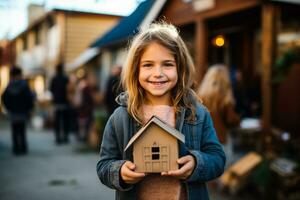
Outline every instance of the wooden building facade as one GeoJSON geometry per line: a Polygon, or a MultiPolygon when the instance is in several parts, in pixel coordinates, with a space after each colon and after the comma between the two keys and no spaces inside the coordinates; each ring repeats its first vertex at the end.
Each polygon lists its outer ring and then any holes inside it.
{"type": "MultiPolygon", "coordinates": [[[[280,94],[274,86],[273,81],[273,77],[275,61],[287,50],[295,47],[300,46],[300,40],[299,33],[300,21],[297,13],[300,13],[300,4],[287,1],[239,0],[175,0],[171,1],[167,1],[160,13],[160,17],[179,27],[182,36],[186,42],[193,56],[195,62],[197,73],[197,82],[199,85],[208,67],[217,63],[223,63],[227,65],[231,71],[236,70],[240,70],[247,85],[248,96],[257,100],[261,105],[261,109],[255,113],[250,113],[250,115],[260,115],[254,117],[261,117],[265,142],[268,143],[273,125],[291,132],[295,135],[300,131],[299,126],[296,125],[300,119],[300,111],[299,107],[300,103],[294,106],[299,109],[293,111],[295,116],[292,123],[287,123],[276,119],[279,114],[278,107],[285,105],[274,105],[280,94]]],[[[281,103],[289,103],[288,99],[281,103]]],[[[287,117],[284,121],[291,120],[287,117]]],[[[290,114],[286,112],[286,117],[290,114]]],[[[294,97],[286,97],[292,99],[294,97]]]]}
{"type": "Polygon", "coordinates": [[[90,43],[100,36],[113,26],[119,21],[120,16],[104,14],[89,13],[76,11],[72,11],[57,9],[48,12],[30,24],[27,29],[14,38],[11,42],[13,51],[13,57],[12,64],[16,64],[22,67],[25,75],[29,80],[38,95],[42,95],[48,83],[49,78],[54,74],[56,64],[61,63],[67,64],[71,62],[83,51],[88,47],[90,43]]]}

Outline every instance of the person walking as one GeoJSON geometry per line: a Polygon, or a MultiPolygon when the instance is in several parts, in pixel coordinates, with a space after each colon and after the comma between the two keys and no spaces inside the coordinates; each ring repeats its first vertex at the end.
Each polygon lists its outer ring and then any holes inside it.
{"type": "Polygon", "coordinates": [[[187,48],[176,29],[173,25],[162,22],[152,24],[149,28],[137,34],[131,44],[121,78],[125,92],[120,94],[117,99],[120,105],[110,117],[106,125],[100,151],[100,159],[97,165],[97,172],[101,182],[111,188],[116,189],[116,199],[187,199],[191,200],[200,199],[205,200],[209,199],[206,182],[216,178],[223,173],[225,162],[225,155],[216,135],[209,112],[200,102],[192,88],[194,81],[194,65],[187,48]],[[135,171],[135,165],[132,158],[132,149],[124,150],[134,133],[150,119],[154,114],[185,135],[185,144],[179,142],[179,158],[177,162],[181,168],[177,169],[156,174],[147,174],[135,171]]]}
{"type": "Polygon", "coordinates": [[[64,74],[64,67],[62,63],[61,63],[56,66],[56,73],[54,77],[52,79],[50,85],[50,90],[52,94],[53,98],[52,100],[54,105],[54,126],[55,138],[56,144],[68,143],[69,139],[69,115],[69,110],[68,89],[68,85],[69,81],[68,77],[64,74]]]}
{"type": "Polygon", "coordinates": [[[17,66],[13,66],[10,71],[10,82],[2,95],[2,101],[10,116],[11,122],[12,139],[13,153],[16,155],[23,155],[28,153],[28,147],[26,137],[26,122],[29,117],[32,110],[34,106],[34,96],[27,83],[22,76],[22,70],[17,66]]]}

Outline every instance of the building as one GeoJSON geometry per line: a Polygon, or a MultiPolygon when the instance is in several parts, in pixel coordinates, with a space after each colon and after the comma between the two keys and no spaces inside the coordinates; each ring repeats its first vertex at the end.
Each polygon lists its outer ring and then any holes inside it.
{"type": "Polygon", "coordinates": [[[48,85],[49,78],[54,74],[55,69],[55,65],[62,62],[68,66],[83,50],[87,48],[89,44],[104,33],[118,22],[121,16],[105,14],[90,13],[58,9],[55,9],[43,14],[39,14],[29,25],[28,28],[14,38],[11,43],[13,54],[13,63],[22,67],[25,75],[30,81],[31,86],[33,87],[39,98],[43,95],[48,85]]]}
{"type": "MultiPolygon", "coordinates": [[[[291,0],[270,0],[266,1],[262,0],[175,0],[166,2],[161,11],[159,16],[174,24],[180,28],[181,34],[184,39],[187,43],[194,59],[196,67],[198,84],[200,84],[203,77],[208,67],[213,64],[218,63],[225,63],[229,68],[232,71],[237,69],[241,71],[246,86],[243,90],[247,92],[246,96],[241,100],[250,102],[244,107],[250,111],[244,117],[258,117],[262,119],[264,138],[264,143],[270,143],[272,128],[274,126],[281,128],[290,132],[292,136],[297,136],[299,131],[297,119],[293,117],[293,123],[288,117],[282,121],[274,119],[281,114],[274,105],[279,94],[274,83],[274,69],[275,61],[290,49],[300,46],[300,38],[299,31],[300,21],[298,15],[300,11],[300,2],[291,0]],[[256,111],[249,110],[257,106],[261,108],[256,111]]],[[[295,102],[287,100],[292,96],[287,96],[286,102],[295,102]]],[[[300,117],[298,113],[298,122],[300,117]]],[[[296,107],[300,107],[299,103],[296,107]]]]}
{"type": "MultiPolygon", "coordinates": [[[[11,57],[10,50],[10,44],[8,40],[0,40],[0,97],[2,97],[1,96],[7,86],[9,82],[9,65],[11,57]]],[[[2,108],[1,98],[0,99],[0,110],[1,112],[2,108]]]]}

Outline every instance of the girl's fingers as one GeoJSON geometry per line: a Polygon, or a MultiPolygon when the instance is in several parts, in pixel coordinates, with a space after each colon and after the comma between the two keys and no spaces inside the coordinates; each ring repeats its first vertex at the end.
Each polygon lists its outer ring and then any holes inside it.
{"type": "Polygon", "coordinates": [[[185,179],[189,176],[190,176],[193,170],[195,165],[194,158],[192,156],[188,155],[188,156],[181,157],[181,158],[177,160],[177,163],[183,165],[180,169],[176,170],[172,170],[167,172],[168,173],[162,173],[162,175],[168,175],[176,177],[181,179],[185,179]]]}
{"type": "Polygon", "coordinates": [[[178,159],[177,162],[179,164],[184,164],[192,160],[194,158],[192,156],[188,155],[186,156],[184,156],[178,159]]]}
{"type": "Polygon", "coordinates": [[[140,178],[145,176],[145,173],[136,172],[129,170],[127,170],[125,174],[125,176],[133,178],[140,178]]]}
{"type": "Polygon", "coordinates": [[[135,169],[135,164],[129,161],[126,161],[121,168],[121,176],[124,182],[125,181],[127,183],[135,183],[137,182],[145,176],[145,173],[134,172],[133,170],[135,169]]]}

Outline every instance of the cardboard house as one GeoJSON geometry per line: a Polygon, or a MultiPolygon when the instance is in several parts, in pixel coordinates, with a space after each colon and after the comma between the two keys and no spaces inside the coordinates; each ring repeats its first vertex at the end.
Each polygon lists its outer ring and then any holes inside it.
{"type": "Polygon", "coordinates": [[[156,116],[153,116],[130,140],[127,145],[124,151],[126,151],[129,147],[133,145],[133,161],[136,165],[136,172],[157,173],[172,170],[178,169],[178,165],[176,161],[178,158],[179,152],[178,141],[185,143],[185,138],[183,134],[160,119],[156,116]]]}

